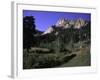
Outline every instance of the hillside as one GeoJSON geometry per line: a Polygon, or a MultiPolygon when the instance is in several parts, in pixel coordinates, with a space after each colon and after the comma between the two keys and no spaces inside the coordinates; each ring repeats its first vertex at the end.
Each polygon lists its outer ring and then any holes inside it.
{"type": "Polygon", "coordinates": [[[91,58],[90,57],[90,51],[88,46],[87,48],[85,48],[82,50],[75,52],[72,53],[77,54],[77,56],[72,59],[68,62],[61,65],[60,67],[71,67],[84,66],[90,66],[91,65],[90,62],[91,58]]]}

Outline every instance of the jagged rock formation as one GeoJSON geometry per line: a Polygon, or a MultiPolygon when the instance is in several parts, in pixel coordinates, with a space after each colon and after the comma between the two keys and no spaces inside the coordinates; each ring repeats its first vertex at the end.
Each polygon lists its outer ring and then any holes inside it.
{"type": "MultiPolygon", "coordinates": [[[[75,20],[68,20],[63,18],[63,19],[58,20],[56,24],[55,25],[56,28],[60,28],[64,29],[74,27],[72,28],[79,29],[88,25],[88,22],[80,18],[75,20]]],[[[42,35],[50,33],[54,31],[54,28],[51,26],[50,25],[46,31],[44,31],[44,33],[42,35]]]]}
{"type": "Polygon", "coordinates": [[[74,28],[81,29],[79,28],[83,27],[87,25],[87,22],[84,20],[80,18],[76,20],[75,23],[74,28]]]}
{"type": "Polygon", "coordinates": [[[65,19],[61,19],[57,21],[56,26],[59,27],[69,27],[69,21],[65,19]]]}
{"type": "Polygon", "coordinates": [[[57,27],[70,28],[72,26],[75,28],[79,29],[80,28],[87,25],[87,22],[84,20],[80,18],[75,20],[70,20],[62,19],[58,20],[58,22],[56,24],[57,27]]]}

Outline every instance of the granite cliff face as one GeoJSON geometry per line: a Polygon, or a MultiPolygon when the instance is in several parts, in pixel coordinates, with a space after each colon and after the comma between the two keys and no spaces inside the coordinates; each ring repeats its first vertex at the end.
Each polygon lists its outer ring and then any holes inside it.
{"type": "MultiPolygon", "coordinates": [[[[80,18],[75,20],[70,20],[66,19],[62,18],[64,19],[59,19],[55,25],[56,28],[66,29],[69,28],[74,27],[72,28],[79,29],[83,27],[86,27],[88,25],[88,21],[86,21],[80,18]]],[[[54,28],[51,26],[50,25],[46,31],[44,31],[44,33],[42,35],[50,33],[54,31],[54,28]]]]}
{"type": "Polygon", "coordinates": [[[80,29],[82,27],[87,25],[87,21],[84,20],[80,18],[75,20],[70,20],[62,19],[58,20],[58,22],[56,24],[57,27],[70,28],[72,26],[75,28],[80,29]]]}
{"type": "Polygon", "coordinates": [[[88,23],[84,20],[80,18],[76,20],[74,26],[74,28],[80,29],[81,27],[85,27],[87,24],[88,23]]]}

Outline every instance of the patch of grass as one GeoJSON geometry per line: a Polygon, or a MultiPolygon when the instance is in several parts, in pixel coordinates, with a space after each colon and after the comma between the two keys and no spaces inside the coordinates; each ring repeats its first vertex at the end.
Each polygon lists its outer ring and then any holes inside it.
{"type": "Polygon", "coordinates": [[[24,64],[23,69],[28,69],[41,68],[49,68],[58,66],[64,63],[65,62],[67,62],[74,57],[76,56],[72,54],[69,55],[64,53],[53,53],[45,54],[31,53],[24,52],[23,64],[23,66],[24,64]]]}

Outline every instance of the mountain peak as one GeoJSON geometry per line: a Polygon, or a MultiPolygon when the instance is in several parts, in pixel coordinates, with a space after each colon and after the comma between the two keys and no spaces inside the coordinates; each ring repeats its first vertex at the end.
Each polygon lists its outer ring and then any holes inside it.
{"type": "Polygon", "coordinates": [[[64,18],[60,19],[59,19],[56,24],[57,27],[62,27],[66,26],[66,23],[67,25],[69,21],[64,18]]]}
{"type": "Polygon", "coordinates": [[[86,26],[87,22],[86,24],[86,21],[81,18],[80,18],[76,20],[75,19],[75,23],[74,28],[80,29],[81,27],[86,26]]]}
{"type": "Polygon", "coordinates": [[[79,18],[75,20],[70,20],[63,18],[61,19],[59,19],[56,24],[57,27],[68,28],[70,28],[72,26],[75,28],[80,29],[82,27],[87,25],[87,23],[84,19],[80,18],[79,18]]]}
{"type": "MultiPolygon", "coordinates": [[[[85,27],[86,26],[88,22],[87,23],[84,19],[80,18],[79,18],[75,20],[70,20],[63,18],[61,19],[59,19],[55,25],[56,29],[57,27],[62,29],[71,28],[73,25],[73,28],[78,29],[82,28],[80,27],[85,27]]],[[[42,35],[50,33],[54,31],[54,28],[51,26],[48,27],[48,28],[42,35]]]]}
{"type": "Polygon", "coordinates": [[[49,26],[47,30],[41,35],[44,35],[50,33],[54,31],[53,27],[49,26]]]}

